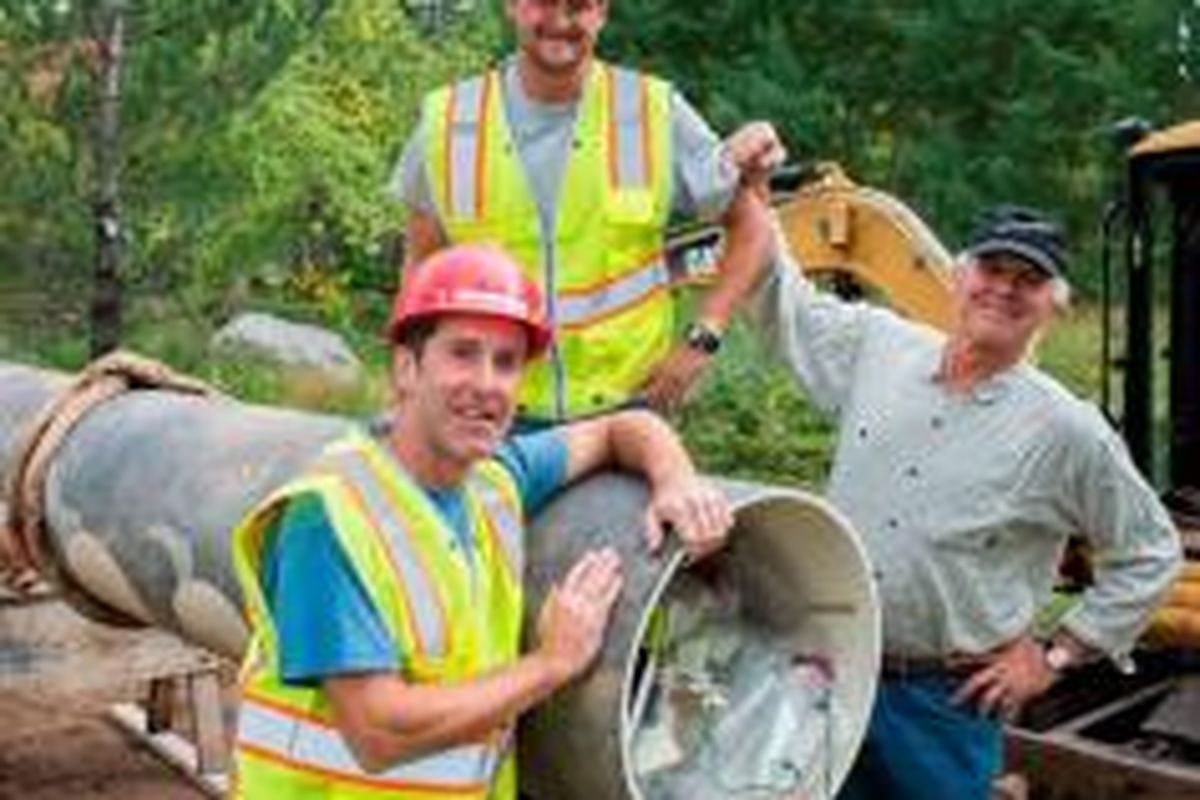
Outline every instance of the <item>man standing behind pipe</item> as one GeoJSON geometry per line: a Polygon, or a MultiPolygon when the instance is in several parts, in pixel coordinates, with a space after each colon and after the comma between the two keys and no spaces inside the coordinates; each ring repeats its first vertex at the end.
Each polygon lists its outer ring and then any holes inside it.
{"type": "Polygon", "coordinates": [[[521,418],[534,422],[562,421],[644,400],[661,411],[677,406],[717,352],[726,323],[754,280],[770,239],[765,204],[742,188],[714,133],[677,92],[665,81],[596,60],[593,49],[608,16],[609,0],[506,0],[505,9],[517,37],[517,53],[492,71],[431,92],[393,180],[395,191],[407,205],[406,258],[411,265],[447,243],[494,242],[508,251],[544,289],[556,338],[545,360],[529,369],[519,396],[521,418]],[[697,316],[680,342],[674,342],[674,313],[663,249],[664,229],[671,213],[722,219],[726,237],[717,280],[698,304],[697,316]]]}
{"type": "MultiPolygon", "coordinates": [[[[1180,543],[1167,513],[1132,463],[1122,442],[1098,412],[1024,359],[1033,343],[1067,299],[1066,252],[1060,227],[1031,209],[1005,206],[984,213],[954,271],[954,325],[946,336],[882,309],[821,294],[805,278],[779,235],[777,258],[749,307],[763,339],[788,366],[816,405],[838,420],[838,437],[827,497],[855,523],[873,560],[883,616],[883,674],[866,741],[840,798],[985,800],[1002,761],[1002,721],[1049,688],[1064,670],[1096,656],[1123,662],[1180,564],[1180,543]],[[1072,534],[1088,539],[1094,553],[1095,583],[1044,642],[1031,634],[1035,612],[1049,599],[1063,547],[1072,534]]],[[[729,147],[746,167],[769,167],[781,154],[772,130],[763,127],[736,135],[729,147]]]]}
{"type": "Polygon", "coordinates": [[[509,257],[489,247],[461,246],[441,251],[414,269],[395,304],[389,331],[394,347],[394,419],[385,439],[356,433],[332,444],[304,474],[267,499],[235,531],[235,559],[252,627],[252,643],[244,666],[234,796],[245,798],[515,798],[516,782],[511,745],[515,718],[582,673],[595,658],[622,581],[618,555],[610,548],[587,552],[565,575],[541,608],[533,651],[519,655],[524,519],[562,486],[605,464],[641,472],[651,485],[646,534],[651,550],[659,545],[664,524],[673,526],[692,555],[701,556],[721,546],[733,519],[721,492],[698,478],[688,455],[670,428],[647,411],[626,411],[501,442],[513,417],[516,393],[527,362],[543,354],[551,341],[540,293],[509,257]]]}

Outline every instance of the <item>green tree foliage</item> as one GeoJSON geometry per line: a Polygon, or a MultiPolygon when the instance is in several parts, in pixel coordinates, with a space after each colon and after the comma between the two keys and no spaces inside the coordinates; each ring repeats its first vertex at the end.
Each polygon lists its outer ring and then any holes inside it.
{"type": "Polygon", "coordinates": [[[395,0],[343,0],[328,12],[315,39],[297,52],[277,77],[250,105],[227,117],[225,130],[206,143],[204,160],[213,184],[220,187],[219,205],[198,229],[197,263],[205,275],[223,282],[236,275],[299,276],[330,297],[338,285],[383,279],[389,287],[394,279],[383,253],[386,235],[399,227],[401,209],[385,194],[385,180],[416,117],[421,96],[431,88],[484,63],[490,33],[481,25],[432,40],[420,34],[395,0]]]}
{"type": "MultiPolygon", "coordinates": [[[[86,304],[86,283],[94,257],[93,212],[96,167],[91,161],[98,75],[106,53],[96,37],[99,3],[77,0],[9,0],[0,7],[0,129],[6,174],[0,192],[0,262],[8,275],[44,289],[51,308],[34,311],[80,322],[78,307],[86,304]]],[[[163,212],[177,196],[197,195],[197,181],[173,180],[172,163],[195,162],[196,145],[218,127],[224,112],[256,95],[320,21],[324,0],[142,0],[128,0],[121,5],[125,46],[121,53],[121,201],[129,254],[125,278],[134,282],[157,274],[146,246],[161,228],[163,212]]]]}
{"type": "Polygon", "coordinates": [[[8,270],[23,262],[47,272],[65,268],[61,242],[76,240],[87,233],[87,223],[73,217],[81,209],[81,197],[72,202],[72,191],[79,181],[74,164],[74,133],[59,115],[59,101],[69,68],[79,57],[67,34],[70,22],[66,13],[54,12],[44,4],[10,3],[0,7],[0,162],[5,165],[4,181],[0,182],[0,269],[8,270]]]}
{"type": "MultiPolygon", "coordinates": [[[[349,317],[348,288],[368,278],[391,285],[395,278],[380,252],[387,233],[397,228],[399,211],[384,195],[384,183],[427,89],[486,61],[497,35],[494,16],[485,13],[457,28],[423,34],[411,23],[401,0],[127,0],[122,102],[122,200],[127,240],[126,280],[137,295],[186,297],[196,319],[217,322],[254,286],[280,287],[336,316],[349,317]]],[[[0,226],[7,232],[0,251],[2,263],[33,266],[43,250],[82,285],[92,261],[88,140],[96,51],[88,36],[88,4],[72,0],[50,3],[13,0],[0,10],[1,152],[13,171],[0,188],[0,226]],[[29,77],[50,60],[56,70],[53,91],[38,91],[29,77]]]]}
{"type": "Polygon", "coordinates": [[[820,0],[803,4],[778,0],[721,0],[700,4],[644,0],[637,3],[615,3],[606,46],[609,56],[645,65],[675,80],[723,131],[751,117],[773,119],[798,159],[839,159],[860,182],[876,185],[904,198],[952,243],[959,240],[975,210],[988,203],[1015,199],[1056,210],[1066,218],[1077,238],[1090,236],[1118,162],[1107,135],[1111,122],[1134,113],[1166,125],[1198,113],[1194,80],[1183,76],[1179,65],[1197,62],[1197,38],[1184,43],[1179,34],[1180,20],[1200,22],[1194,0],[1135,3],[1087,0],[923,0],[820,0]]]}

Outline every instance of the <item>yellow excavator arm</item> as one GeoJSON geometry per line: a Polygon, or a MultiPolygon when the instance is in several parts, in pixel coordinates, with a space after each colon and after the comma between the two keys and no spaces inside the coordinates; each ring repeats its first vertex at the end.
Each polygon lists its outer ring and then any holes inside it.
{"type": "Polygon", "coordinates": [[[853,183],[835,163],[819,164],[816,179],[801,186],[798,191],[776,208],[782,228],[801,267],[809,274],[842,273],[879,294],[887,304],[905,316],[945,330],[951,322],[951,274],[953,258],[929,227],[907,206],[889,194],[853,183]]]}
{"type": "MultiPolygon", "coordinates": [[[[908,206],[887,193],[853,183],[836,163],[824,162],[813,167],[809,177],[795,190],[776,194],[772,200],[784,233],[801,268],[814,277],[837,275],[851,278],[855,284],[905,316],[944,330],[950,325],[952,257],[933,232],[908,206]]],[[[668,242],[668,260],[676,284],[702,283],[712,279],[719,245],[719,228],[709,227],[672,234],[668,242]]]]}

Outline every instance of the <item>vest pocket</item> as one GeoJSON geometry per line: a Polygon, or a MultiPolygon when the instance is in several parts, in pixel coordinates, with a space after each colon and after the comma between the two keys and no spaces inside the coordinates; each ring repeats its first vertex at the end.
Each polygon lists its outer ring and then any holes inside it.
{"type": "Polygon", "coordinates": [[[653,224],[655,217],[654,194],[647,188],[623,188],[610,191],[605,210],[605,218],[608,223],[615,226],[634,225],[641,227],[653,224]]]}

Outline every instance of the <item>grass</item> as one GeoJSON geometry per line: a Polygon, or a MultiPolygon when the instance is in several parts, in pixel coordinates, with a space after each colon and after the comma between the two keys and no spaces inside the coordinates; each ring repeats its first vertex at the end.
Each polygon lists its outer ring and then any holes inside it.
{"type": "Polygon", "coordinates": [[[1101,321],[1100,308],[1094,304],[1072,309],[1060,317],[1039,347],[1035,360],[1040,367],[1053,376],[1078,396],[1098,403],[1101,398],[1101,321]]]}
{"type": "Polygon", "coordinates": [[[796,484],[815,489],[821,486],[831,453],[832,433],[830,426],[807,402],[788,373],[780,365],[771,364],[749,330],[739,324],[731,332],[726,346],[695,396],[681,415],[680,426],[688,446],[704,471],[730,477],[767,482],[796,484]]]}

